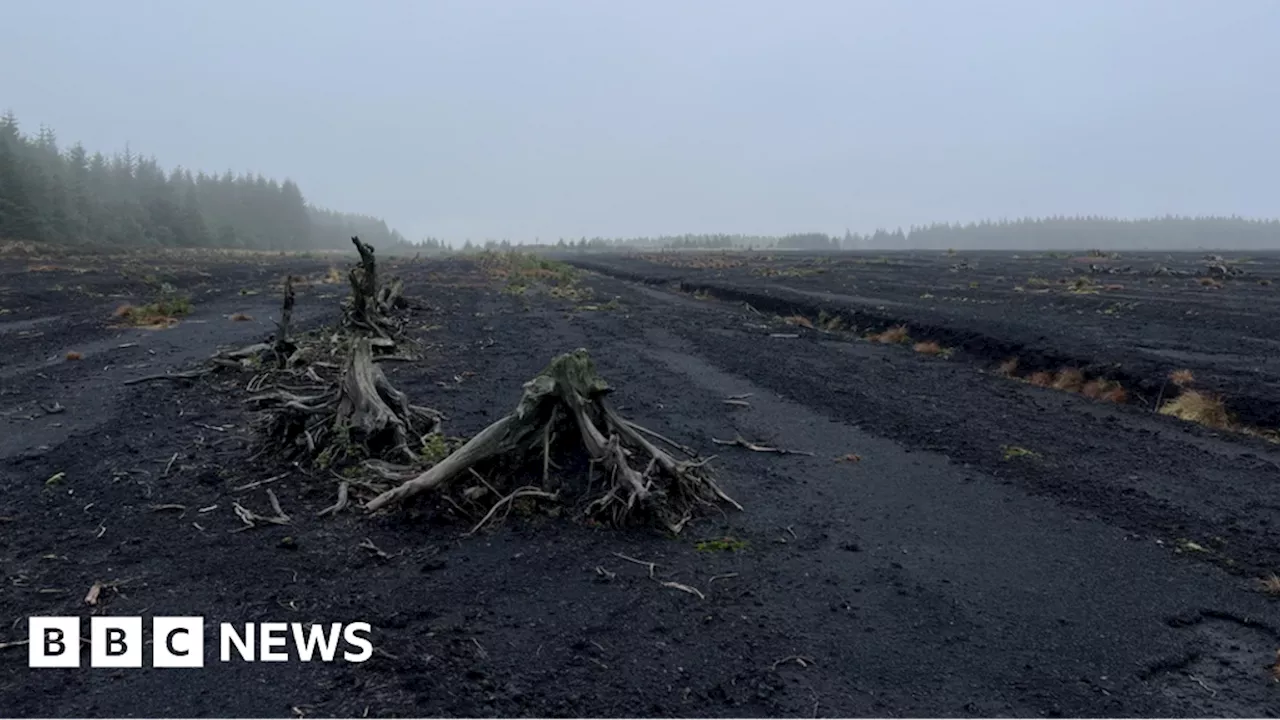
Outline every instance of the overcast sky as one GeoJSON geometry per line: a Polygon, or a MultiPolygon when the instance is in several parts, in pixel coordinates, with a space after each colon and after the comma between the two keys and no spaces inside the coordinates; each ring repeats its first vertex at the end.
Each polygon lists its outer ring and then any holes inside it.
{"type": "Polygon", "coordinates": [[[252,171],[297,180],[312,203],[381,216],[408,235],[483,240],[724,232],[863,231],[928,222],[1054,214],[1280,214],[1280,0],[888,0],[365,0],[152,0],[4,0],[0,68],[0,108],[13,109],[28,131],[50,124],[65,145],[80,139],[92,150],[133,149],[192,169],[252,171]]]}

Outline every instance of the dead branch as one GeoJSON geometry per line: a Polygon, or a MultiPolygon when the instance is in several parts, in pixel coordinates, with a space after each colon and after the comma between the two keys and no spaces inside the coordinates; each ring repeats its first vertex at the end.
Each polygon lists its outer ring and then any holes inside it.
{"type": "Polygon", "coordinates": [[[754,452],[771,453],[783,455],[795,455],[814,456],[812,452],[790,450],[786,449],[760,445],[747,441],[738,434],[733,440],[729,441],[712,438],[712,442],[718,445],[741,447],[754,452]]]}

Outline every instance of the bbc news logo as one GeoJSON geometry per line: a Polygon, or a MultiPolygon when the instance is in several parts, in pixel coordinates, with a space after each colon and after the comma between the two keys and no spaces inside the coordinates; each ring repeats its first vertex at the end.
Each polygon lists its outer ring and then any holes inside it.
{"type": "MultiPolygon", "coordinates": [[[[338,658],[351,663],[365,662],[373,655],[369,623],[332,624],[268,623],[247,623],[240,627],[227,623],[220,623],[218,634],[218,657],[221,662],[333,662],[338,658]]],[[[176,668],[201,668],[205,666],[205,626],[203,617],[152,617],[149,643],[143,632],[143,617],[90,617],[88,641],[90,668],[143,668],[144,647],[149,644],[151,667],[176,668]]],[[[81,666],[82,630],[80,616],[29,618],[29,668],[77,668],[81,666]]]]}

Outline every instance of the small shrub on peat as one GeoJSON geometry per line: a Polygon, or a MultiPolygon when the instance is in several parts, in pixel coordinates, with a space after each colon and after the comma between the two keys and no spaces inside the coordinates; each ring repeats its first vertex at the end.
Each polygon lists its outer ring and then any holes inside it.
{"type": "Polygon", "coordinates": [[[1168,379],[1171,383],[1180,388],[1185,388],[1191,386],[1194,382],[1194,374],[1188,369],[1173,370],[1168,374],[1168,379]]]}
{"type": "Polygon", "coordinates": [[[67,351],[64,358],[68,361],[77,361],[83,359],[83,354],[77,351],[67,351]]]}

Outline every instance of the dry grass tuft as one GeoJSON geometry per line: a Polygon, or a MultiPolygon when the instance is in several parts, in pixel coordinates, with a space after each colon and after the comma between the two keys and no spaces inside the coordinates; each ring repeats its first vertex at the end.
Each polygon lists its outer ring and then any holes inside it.
{"type": "Polygon", "coordinates": [[[83,354],[77,351],[68,351],[65,355],[65,359],[68,361],[77,361],[83,359],[83,354]]]}
{"type": "Polygon", "coordinates": [[[902,344],[910,341],[908,330],[905,325],[899,325],[890,328],[880,333],[869,335],[867,339],[884,344],[902,344]]]}
{"type": "Polygon", "coordinates": [[[1272,572],[1269,576],[1260,580],[1262,592],[1272,597],[1280,598],[1280,576],[1272,572]]]}
{"type": "Polygon", "coordinates": [[[322,282],[326,284],[341,284],[343,280],[341,272],[335,267],[331,266],[327,272],[322,282]]]}
{"type": "Polygon", "coordinates": [[[1080,392],[1084,382],[1084,375],[1080,370],[1073,368],[1063,368],[1057,375],[1050,386],[1058,390],[1070,392],[1080,392]]]}
{"type": "Polygon", "coordinates": [[[161,329],[169,327],[177,323],[179,318],[189,314],[192,309],[191,301],[184,297],[168,297],[146,305],[136,306],[127,304],[119,306],[112,315],[127,325],[151,329],[161,329]]]}
{"type": "Polygon", "coordinates": [[[1008,377],[1013,375],[1017,370],[1019,362],[1017,357],[1011,357],[1000,363],[997,367],[997,374],[1008,377]]]}
{"type": "Polygon", "coordinates": [[[1046,371],[1038,371],[1028,376],[1027,381],[1029,384],[1040,387],[1051,387],[1054,380],[1054,375],[1046,371]]]}
{"type": "Polygon", "coordinates": [[[1197,280],[1200,286],[1210,289],[1219,289],[1223,286],[1221,282],[1213,278],[1204,277],[1197,280]]]}
{"type": "Polygon", "coordinates": [[[1231,429],[1233,423],[1222,399],[1218,396],[1194,390],[1186,390],[1177,397],[1159,408],[1160,413],[1188,421],[1219,429],[1231,429]]]}
{"type": "Polygon", "coordinates": [[[1193,384],[1195,379],[1193,373],[1187,369],[1181,369],[1179,370],[1171,371],[1168,376],[1169,381],[1176,386],[1182,388],[1186,388],[1193,384]]]}
{"type": "Polygon", "coordinates": [[[935,342],[931,341],[925,341],[914,344],[913,350],[918,353],[933,356],[948,354],[947,349],[935,342]]]}
{"type": "Polygon", "coordinates": [[[236,313],[232,315],[228,318],[232,321],[239,322],[251,321],[254,319],[252,317],[246,314],[242,313],[236,313]]]}
{"type": "Polygon", "coordinates": [[[795,315],[784,318],[784,322],[788,324],[813,329],[814,326],[812,321],[805,317],[800,315],[795,315]]]}

